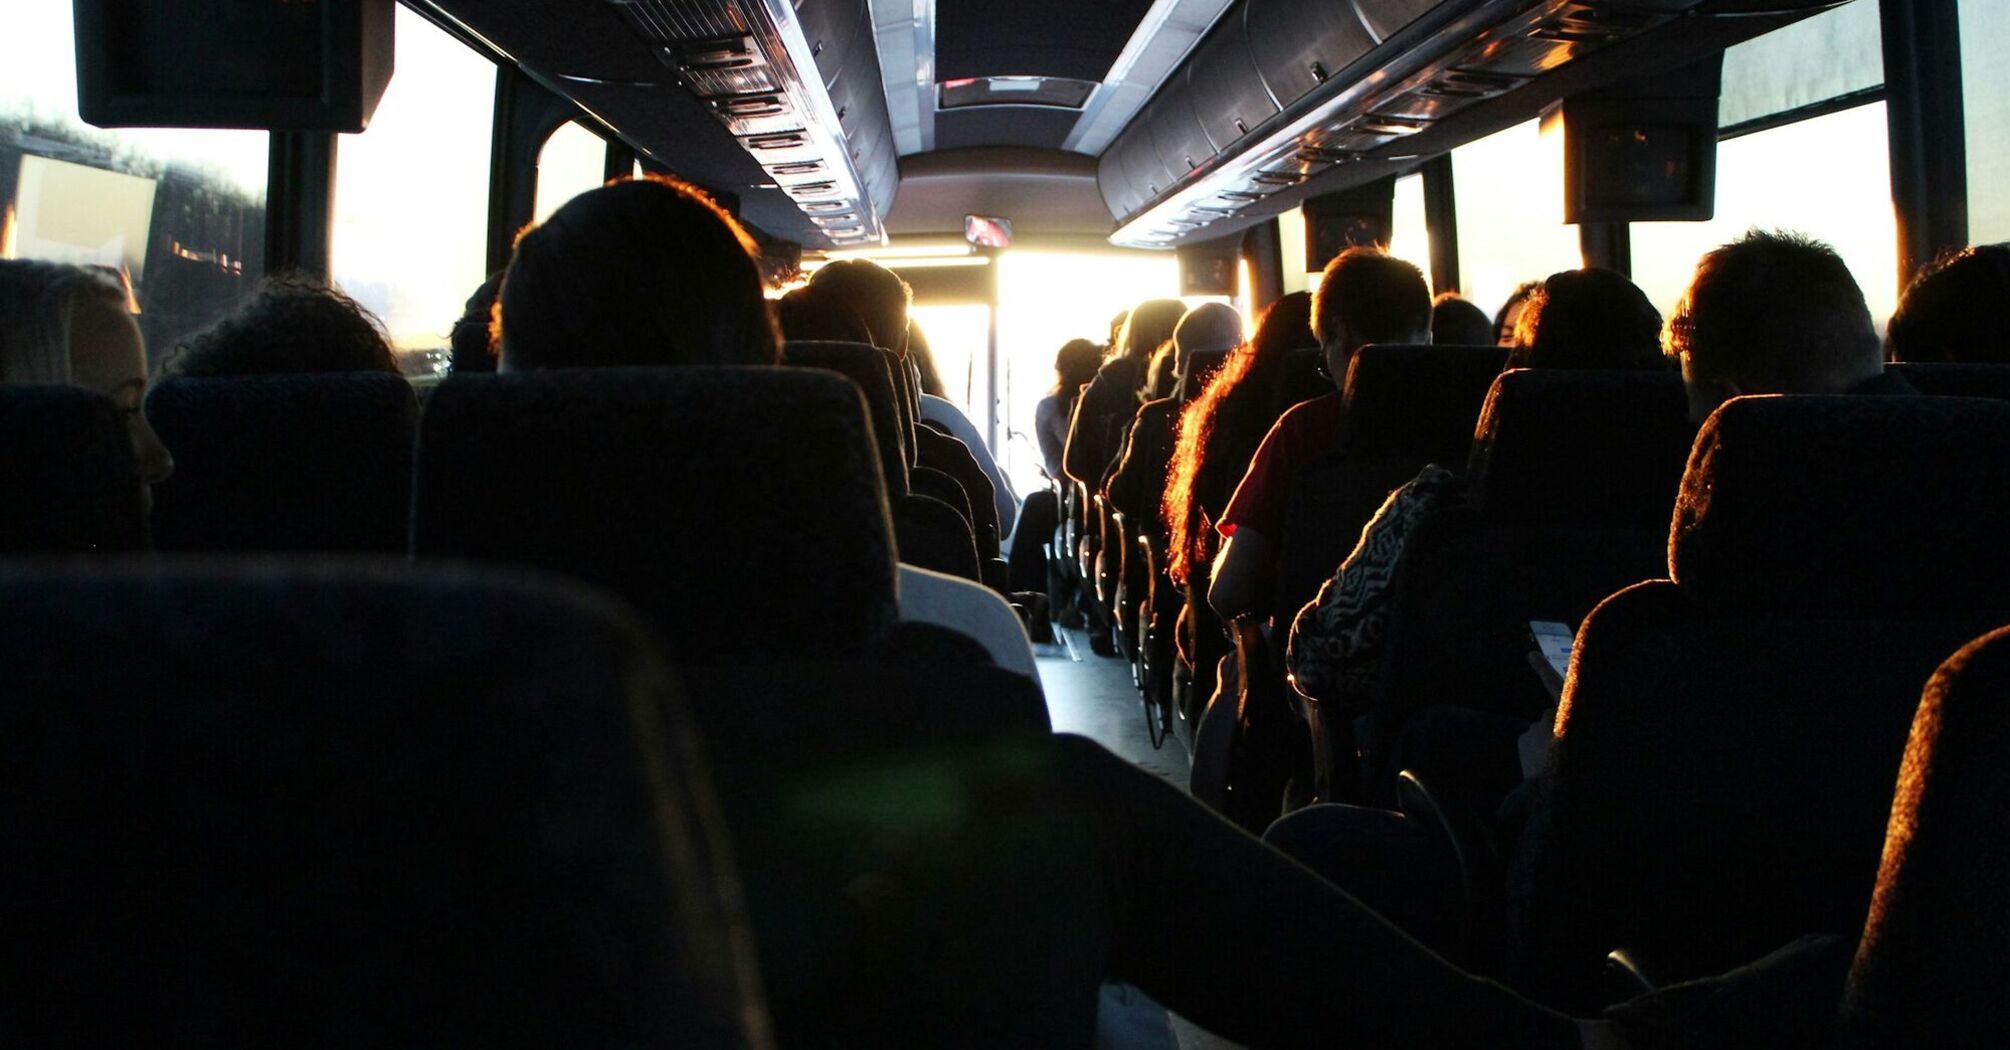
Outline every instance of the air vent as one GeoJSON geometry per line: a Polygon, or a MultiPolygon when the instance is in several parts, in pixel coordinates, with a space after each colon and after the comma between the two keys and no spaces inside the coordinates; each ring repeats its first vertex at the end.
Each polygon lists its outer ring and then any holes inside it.
{"type": "MultiPolygon", "coordinates": [[[[881,80],[864,0],[805,0],[802,12],[793,0],[606,0],[625,16],[633,27],[680,76],[681,85],[706,105],[802,213],[802,229],[853,242],[881,240],[881,220],[896,185],[890,125],[882,107],[860,112],[851,102],[856,84],[871,83],[876,91],[881,80]],[[818,214],[844,217],[841,227],[811,222],[818,214]]],[[[775,185],[755,184],[736,188],[744,194],[775,193],[775,185]]]]}

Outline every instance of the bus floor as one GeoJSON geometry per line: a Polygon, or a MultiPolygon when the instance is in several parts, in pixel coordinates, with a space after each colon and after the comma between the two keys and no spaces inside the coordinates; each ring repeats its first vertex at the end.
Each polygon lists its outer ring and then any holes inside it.
{"type": "MultiPolygon", "coordinates": [[[[1055,627],[1056,642],[1033,647],[1054,730],[1089,737],[1120,756],[1186,790],[1190,771],[1189,754],[1178,736],[1168,738],[1161,749],[1152,748],[1139,691],[1132,682],[1128,664],[1120,659],[1093,655],[1085,632],[1055,627]]],[[[1136,989],[1121,985],[1104,986],[1098,1015],[1097,1050],[1238,1050],[1237,1044],[1218,1038],[1166,1010],[1136,989]]]]}

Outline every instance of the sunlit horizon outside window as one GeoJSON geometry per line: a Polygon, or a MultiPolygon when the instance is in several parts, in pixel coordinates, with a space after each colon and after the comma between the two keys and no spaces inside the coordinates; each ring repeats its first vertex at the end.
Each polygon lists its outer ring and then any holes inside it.
{"type": "Polygon", "coordinates": [[[567,122],[548,138],[538,154],[534,221],[541,223],[553,212],[577,195],[599,187],[605,182],[606,142],[598,135],[576,122],[567,122]]]}
{"type": "Polygon", "coordinates": [[[1454,198],[1458,225],[1461,295],[1490,315],[1495,314],[1518,284],[1584,266],[1578,226],[1563,224],[1563,145],[1559,129],[1544,130],[1539,121],[1529,121],[1452,150],[1454,198]]]}
{"type": "Polygon", "coordinates": [[[467,298],[485,279],[489,173],[495,75],[494,64],[401,5],[396,10],[396,71],[369,127],[363,134],[339,137],[331,254],[335,283],[381,318],[395,347],[408,352],[442,347],[467,298]]]}
{"type": "Polygon", "coordinates": [[[1878,102],[1721,142],[1718,148],[1715,217],[1704,223],[1635,223],[1631,225],[1633,278],[1664,316],[1674,309],[1702,254],[1755,228],[1792,231],[1819,238],[1836,248],[1863,290],[1875,323],[1881,329],[1895,308],[1898,288],[1896,221],[1890,187],[1884,103],[1878,102]]]}
{"type": "Polygon", "coordinates": [[[150,360],[157,363],[183,338],[232,308],[262,275],[269,135],[259,131],[156,128],[99,129],[83,123],[77,112],[72,6],[69,0],[12,0],[4,16],[9,32],[0,59],[0,255],[119,268],[132,280],[150,360]]]}

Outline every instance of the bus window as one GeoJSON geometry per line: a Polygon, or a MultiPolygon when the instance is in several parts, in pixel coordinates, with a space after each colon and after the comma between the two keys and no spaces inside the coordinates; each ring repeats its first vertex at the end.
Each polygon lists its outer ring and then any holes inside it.
{"type": "Polygon", "coordinates": [[[264,132],[169,129],[98,129],[85,125],[78,116],[71,4],[66,0],[16,0],[4,16],[9,35],[0,72],[0,258],[31,258],[114,267],[129,279],[150,358],[156,364],[183,338],[232,308],[262,273],[268,137],[264,132]]]}
{"type": "Polygon", "coordinates": [[[546,141],[539,154],[536,189],[535,221],[541,222],[574,196],[603,185],[606,166],[606,142],[596,134],[576,122],[568,122],[555,131],[546,141]]]}
{"type": "Polygon", "coordinates": [[[1422,174],[1414,174],[1397,179],[1394,189],[1391,241],[1388,246],[1388,253],[1416,265],[1429,282],[1432,273],[1429,235],[1426,223],[1422,174]]]}
{"type": "Polygon", "coordinates": [[[1959,6],[1962,57],[1970,237],[1972,243],[2010,242],[2010,197],[2003,188],[2010,185],[2010,67],[2004,63],[2005,48],[2010,48],[2010,7],[1999,0],[1962,0],[1959,6]]]}
{"type": "Polygon", "coordinates": [[[1879,329],[1895,308],[1897,289],[1896,221],[1890,190],[1885,108],[1881,101],[1726,141],[1719,146],[1715,219],[1704,223],[1636,223],[1631,226],[1634,279],[1665,315],[1679,299],[1701,254],[1756,227],[1790,230],[1818,237],[1836,247],[1860,285],[1879,329]]]}
{"type": "Polygon", "coordinates": [[[441,349],[468,296],[484,281],[495,69],[490,62],[401,5],[396,12],[396,72],[366,132],[339,139],[331,252],[334,279],[346,292],[382,318],[393,345],[403,353],[441,349]]]}
{"type": "Polygon", "coordinates": [[[1451,151],[1463,296],[1491,315],[1500,308],[1518,284],[1584,265],[1577,226],[1562,224],[1562,143],[1559,130],[1543,131],[1539,121],[1529,121],[1451,151]]]}

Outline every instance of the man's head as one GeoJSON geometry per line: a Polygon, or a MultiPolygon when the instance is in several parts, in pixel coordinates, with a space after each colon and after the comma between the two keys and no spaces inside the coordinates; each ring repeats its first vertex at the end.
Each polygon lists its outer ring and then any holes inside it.
{"type": "Polygon", "coordinates": [[[847,259],[825,265],[812,275],[810,287],[829,293],[848,304],[865,323],[875,344],[905,356],[908,348],[908,312],[913,290],[899,275],[875,262],[863,259],[847,259]]]}
{"type": "Polygon", "coordinates": [[[1355,349],[1372,343],[1429,344],[1432,301],[1424,276],[1413,264],[1391,257],[1376,248],[1350,248],[1336,256],[1326,267],[1313,297],[1313,329],[1325,354],[1327,367],[1336,385],[1343,384],[1348,363],[1355,349]]]}
{"type": "Polygon", "coordinates": [[[1863,295],[1842,259],[1827,244],[1796,234],[1756,230],[1703,256],[1687,291],[1668,322],[1665,337],[1668,352],[1680,358],[1694,418],[1701,420],[1721,402],[1741,394],[1780,393],[1829,394],[1845,392],[1882,371],[1882,351],[1863,295]]]}

